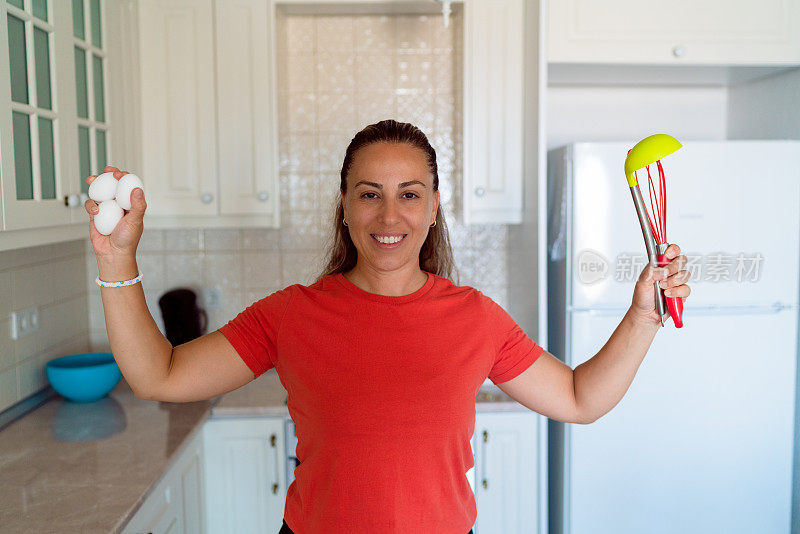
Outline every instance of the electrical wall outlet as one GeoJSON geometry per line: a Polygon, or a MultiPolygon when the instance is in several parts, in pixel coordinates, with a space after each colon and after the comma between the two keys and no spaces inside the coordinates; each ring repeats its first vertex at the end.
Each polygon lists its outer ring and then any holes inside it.
{"type": "Polygon", "coordinates": [[[15,340],[33,333],[37,331],[39,327],[39,320],[38,307],[34,307],[19,311],[11,313],[11,339],[15,340]]]}

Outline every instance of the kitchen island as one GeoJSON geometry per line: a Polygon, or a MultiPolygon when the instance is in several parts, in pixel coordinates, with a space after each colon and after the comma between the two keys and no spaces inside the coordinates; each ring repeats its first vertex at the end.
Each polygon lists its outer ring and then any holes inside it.
{"type": "MultiPolygon", "coordinates": [[[[124,377],[109,396],[93,403],[77,404],[56,396],[0,431],[0,530],[7,532],[48,532],[119,533],[139,509],[188,442],[199,433],[208,418],[270,415],[289,417],[286,405],[287,393],[280,383],[276,371],[272,369],[250,383],[228,394],[205,401],[186,403],[173,403],[143,400],[135,397],[124,377]]],[[[522,406],[495,387],[483,387],[476,398],[476,411],[527,411],[522,406]]]]}

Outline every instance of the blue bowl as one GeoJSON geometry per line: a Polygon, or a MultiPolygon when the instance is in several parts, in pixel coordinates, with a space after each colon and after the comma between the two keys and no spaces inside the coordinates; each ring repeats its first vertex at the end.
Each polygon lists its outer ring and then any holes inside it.
{"type": "Polygon", "coordinates": [[[122,375],[120,370],[111,353],[84,353],[61,357],[48,361],[46,365],[46,375],[53,389],[64,397],[74,402],[82,403],[95,401],[104,397],[117,385],[122,375]]]}

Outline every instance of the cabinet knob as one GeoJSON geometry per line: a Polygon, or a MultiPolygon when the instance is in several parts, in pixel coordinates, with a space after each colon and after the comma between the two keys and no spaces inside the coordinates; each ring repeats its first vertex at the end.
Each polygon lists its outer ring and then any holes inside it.
{"type": "Polygon", "coordinates": [[[268,200],[269,198],[269,193],[264,191],[258,193],[257,197],[259,201],[264,202],[268,200]]]}
{"type": "Polygon", "coordinates": [[[271,447],[275,447],[276,445],[276,435],[274,434],[273,433],[270,437],[270,445],[271,447]]]}
{"type": "Polygon", "coordinates": [[[76,194],[70,194],[70,195],[64,197],[64,202],[66,206],[73,207],[79,206],[81,204],[80,199],[80,197],[76,194]]]}
{"type": "Polygon", "coordinates": [[[483,442],[485,443],[488,442],[488,436],[489,438],[488,431],[484,430],[482,433],[483,442]]]}
{"type": "Polygon", "coordinates": [[[272,486],[272,492],[273,494],[277,494],[278,492],[278,484],[274,483],[272,486]]]}
{"type": "Polygon", "coordinates": [[[206,193],[201,196],[201,200],[204,204],[208,204],[212,202],[213,200],[213,195],[206,193]]]}
{"type": "Polygon", "coordinates": [[[483,479],[482,481],[482,485],[484,489],[488,489],[488,481],[487,479],[483,479]]]}
{"type": "Polygon", "coordinates": [[[673,56],[677,58],[683,57],[686,51],[684,46],[682,45],[676,45],[672,50],[673,56]]]}
{"type": "Polygon", "coordinates": [[[477,187],[474,192],[476,196],[480,197],[484,196],[485,192],[485,189],[482,187],[477,187]]]}

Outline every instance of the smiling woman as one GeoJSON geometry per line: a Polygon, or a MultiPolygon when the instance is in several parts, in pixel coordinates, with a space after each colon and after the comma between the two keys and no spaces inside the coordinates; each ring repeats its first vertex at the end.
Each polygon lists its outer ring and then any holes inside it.
{"type": "MultiPolygon", "coordinates": [[[[258,300],[216,331],[173,348],[149,316],[138,276],[123,287],[101,287],[110,345],[122,372],[138,397],[179,402],[210,398],[234,390],[274,367],[288,394],[287,406],[297,432],[295,481],[288,487],[282,532],[357,532],[463,534],[475,523],[478,508],[466,474],[474,465],[470,442],[475,429],[475,396],[487,378],[527,408],[560,421],[587,424],[612,408],[626,391],[658,328],[653,289],[654,280],[684,298],[690,293],[681,269],[687,259],[673,243],[665,253],[670,263],[658,273],[648,265],[637,283],[631,308],[601,351],[574,371],[534,342],[498,304],[473,287],[455,285],[450,279],[454,264],[439,197],[436,155],[424,134],[413,125],[387,120],[366,127],[353,138],[345,153],[328,266],[313,285],[295,284],[258,300]]],[[[143,195],[132,196],[132,209],[110,236],[102,236],[90,222],[90,233],[102,280],[123,280],[136,276],[135,250],[141,236],[146,206],[143,195]]],[[[87,201],[87,212],[96,213],[94,201],[87,201]]],[[[109,167],[118,179],[125,173],[109,167]]]]}
{"type": "Polygon", "coordinates": [[[436,153],[421,130],[410,124],[387,120],[368,126],[355,135],[345,153],[327,267],[312,286],[296,284],[256,302],[219,330],[256,377],[274,366],[288,392],[288,409],[296,426],[298,467],[287,495],[282,533],[338,531],[448,533],[468,533],[477,516],[476,502],[466,474],[474,464],[470,443],[475,423],[475,397],[487,377],[497,383],[507,382],[529,368],[544,352],[500,306],[474,288],[455,285],[450,279],[455,266],[440,200],[436,153]]]}

